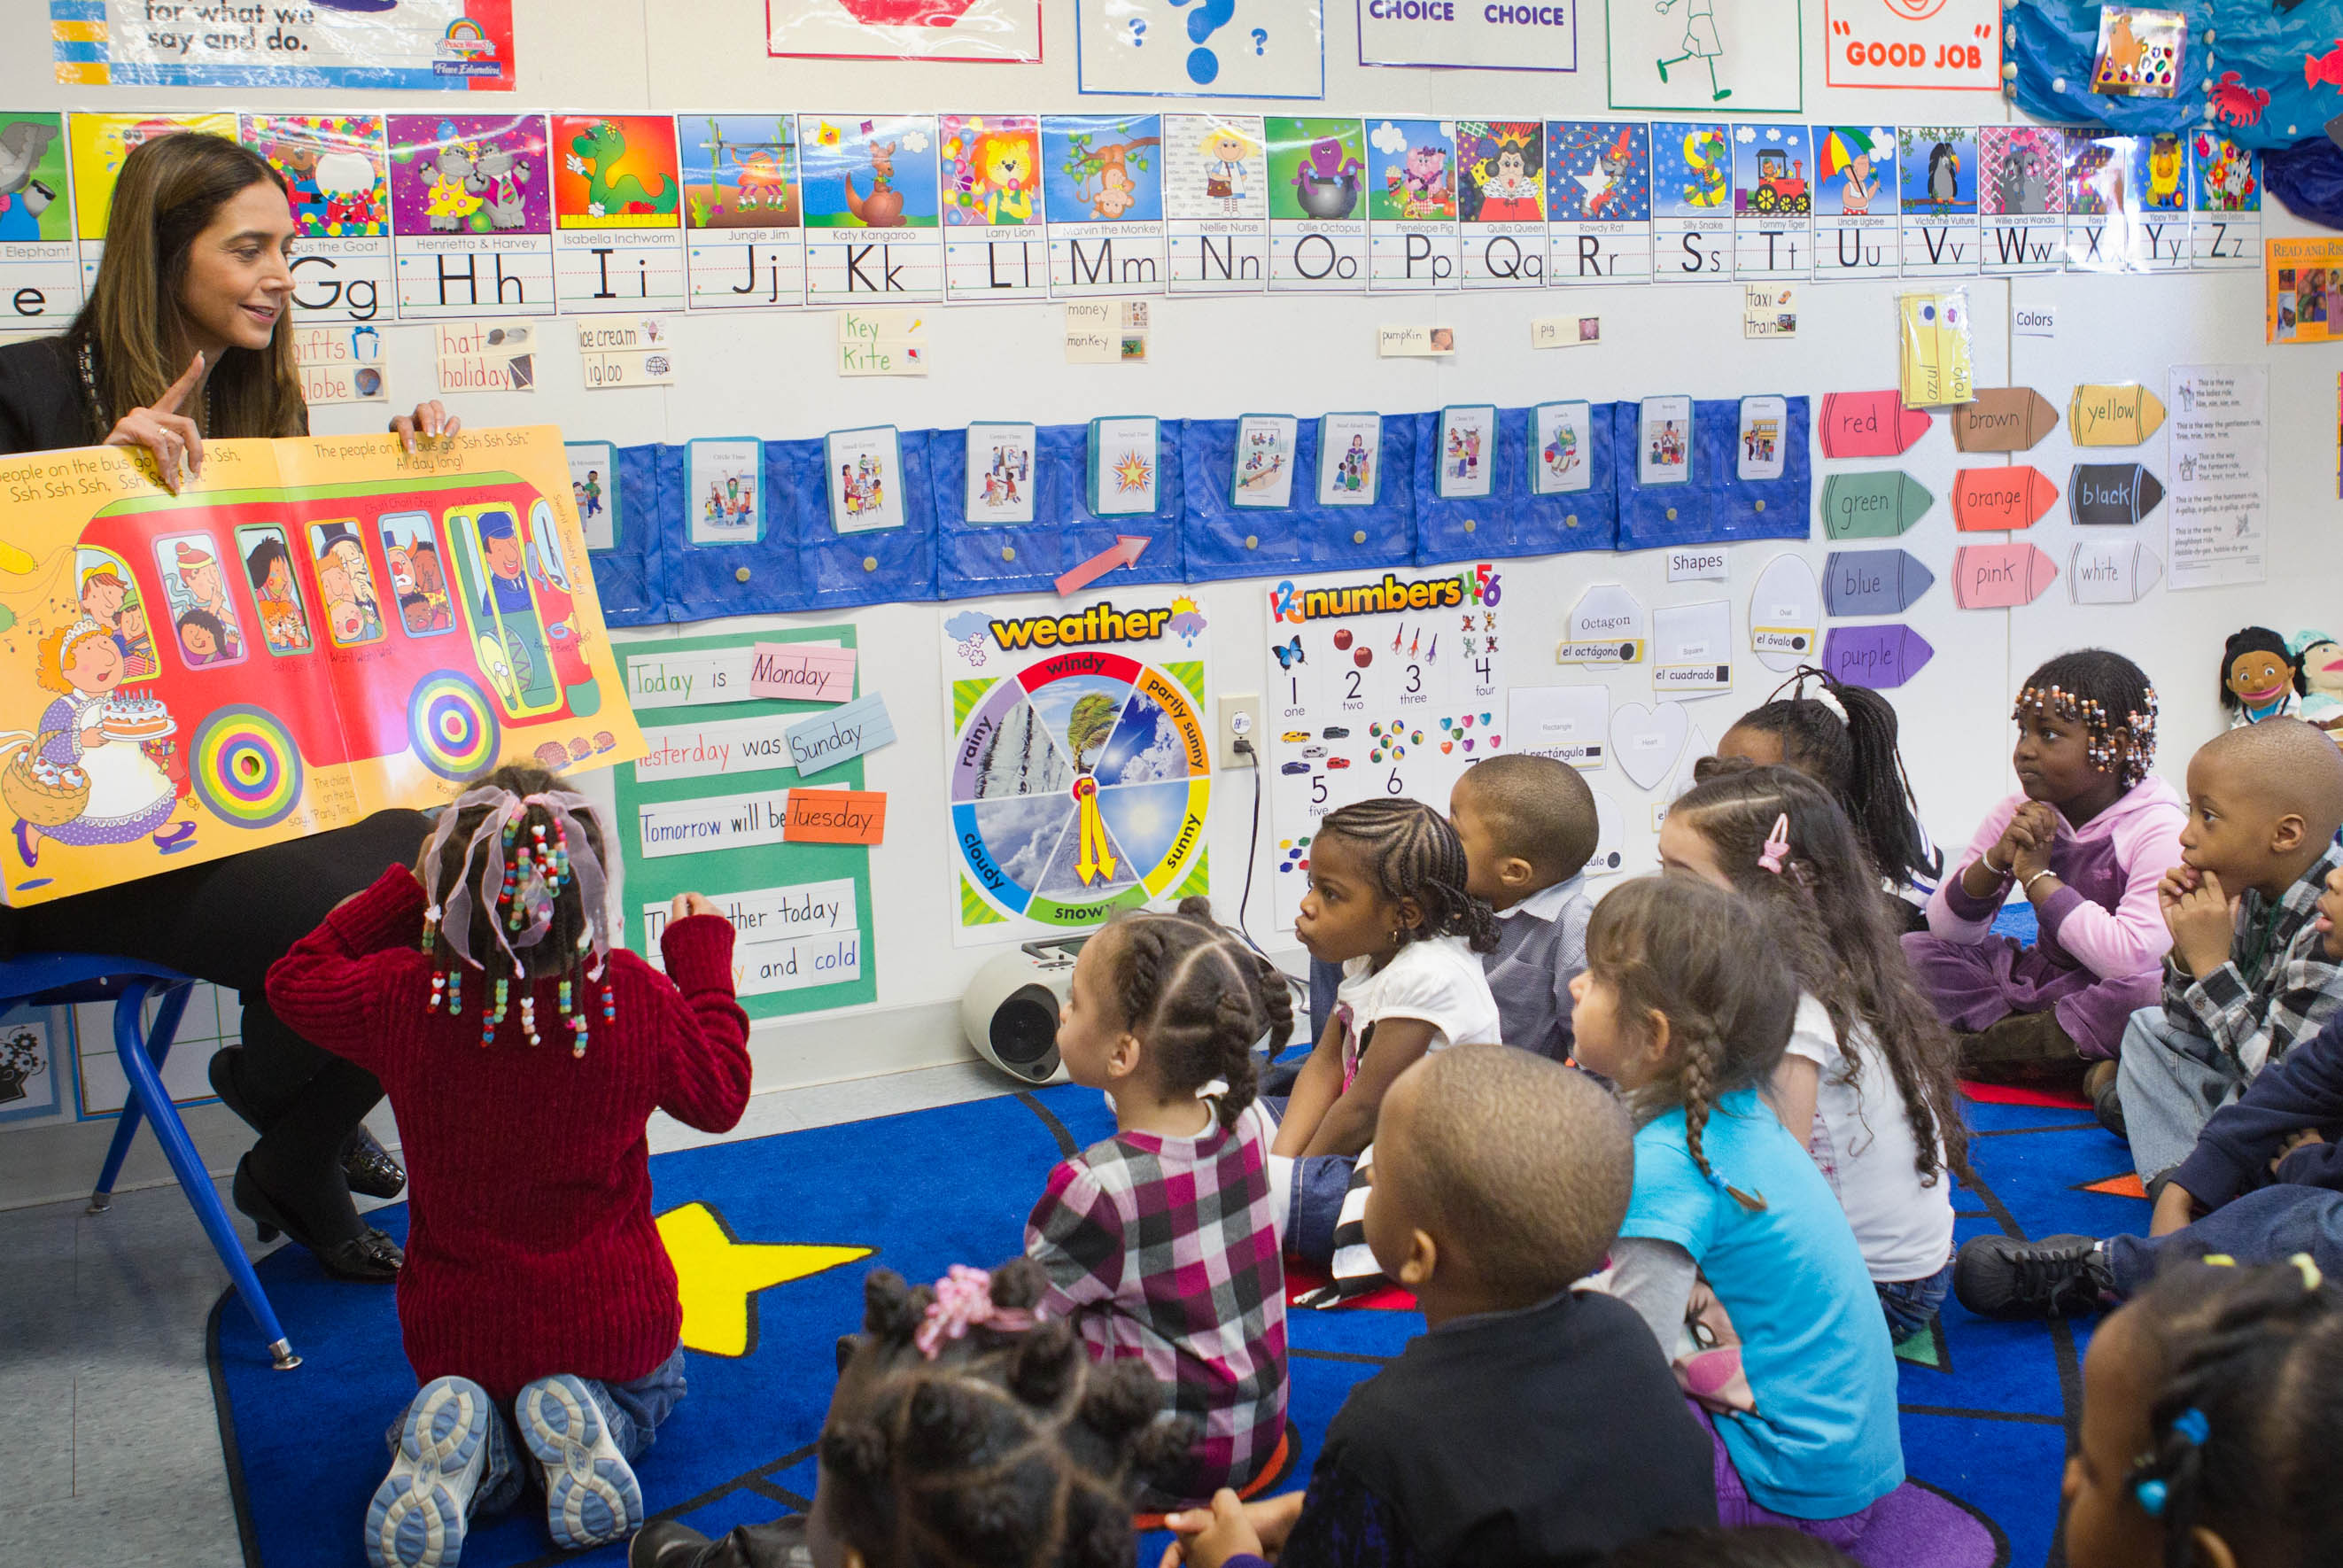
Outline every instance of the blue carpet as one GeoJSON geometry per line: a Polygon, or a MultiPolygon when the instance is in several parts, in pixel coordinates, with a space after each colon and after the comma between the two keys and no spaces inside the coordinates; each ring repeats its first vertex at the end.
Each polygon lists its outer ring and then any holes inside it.
{"type": "MultiPolygon", "coordinates": [[[[748,1303],[745,1354],[689,1356],[690,1394],[637,1466],[650,1511],[676,1514],[709,1534],[802,1507],[815,1484],[811,1450],[834,1379],[834,1342],[860,1323],[861,1275],[876,1263],[929,1281],[957,1261],[989,1264],[1017,1253],[1028,1207],[1061,1151],[1104,1137],[1112,1125],[1096,1092],[1064,1087],[912,1114],[663,1155],[652,1161],[656,1206],[662,1214],[704,1203],[737,1241],[870,1248],[872,1255],[764,1289],[748,1303]]],[[[286,1247],[261,1262],[259,1273],[306,1363],[292,1373],[275,1372],[249,1320],[230,1294],[212,1312],[211,1352],[221,1430],[248,1561],[256,1568],[340,1568],[363,1562],[358,1526],[387,1463],[381,1433],[414,1392],[387,1289],[330,1282],[305,1251],[286,1247]]],[[[1987,1518],[2006,1547],[1997,1562],[2029,1568],[2053,1561],[2058,1476],[2079,1395],[2078,1331],[1982,1322],[1948,1302],[1940,1335],[1902,1347],[1901,1393],[1909,1473],[1987,1518]]],[[[1990,1231],[2108,1232],[2144,1226],[2145,1204],[2078,1189],[2128,1169],[2123,1147],[2078,1111],[1982,1104],[1972,1107],[1980,1186],[1956,1194],[1961,1236],[1990,1231]]],[[[1292,1419],[1302,1439],[1296,1483],[1348,1390],[1422,1327],[1413,1312],[1293,1312],[1292,1419]]],[[[620,1548],[569,1559],[553,1553],[539,1511],[480,1523],[463,1551],[467,1568],[569,1561],[608,1568],[624,1561],[620,1548]]],[[[372,1218],[403,1238],[407,1211],[397,1205],[372,1218]]]]}

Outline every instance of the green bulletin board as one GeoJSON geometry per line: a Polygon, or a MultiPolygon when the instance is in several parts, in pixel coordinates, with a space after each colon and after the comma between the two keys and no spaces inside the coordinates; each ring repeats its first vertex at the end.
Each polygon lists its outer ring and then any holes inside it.
{"type": "Polygon", "coordinates": [[[837,704],[749,698],[749,670],[757,643],[816,642],[855,648],[855,628],[836,626],[643,641],[613,638],[635,712],[652,749],[645,760],[615,769],[617,815],[625,870],[623,924],[628,947],[655,958],[659,942],[646,906],[664,907],[680,891],[709,896],[736,926],[735,966],[742,1006],[752,1018],[782,1016],[874,1001],[876,986],[868,848],[864,846],[779,841],[773,831],[789,789],[861,789],[864,763],[858,758],[800,778],[779,738],[786,727],[835,709],[837,704]]]}

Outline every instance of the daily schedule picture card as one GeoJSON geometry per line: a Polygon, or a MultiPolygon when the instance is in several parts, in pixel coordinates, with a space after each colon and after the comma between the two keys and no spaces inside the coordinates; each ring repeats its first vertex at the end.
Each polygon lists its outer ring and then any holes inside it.
{"type": "Polygon", "coordinates": [[[969,522],[978,524],[1031,523],[1035,518],[1031,470],[1036,444],[1036,427],[1029,423],[973,423],[966,430],[964,515],[969,522]]]}
{"type": "Polygon", "coordinates": [[[1593,477],[1591,453],[1592,438],[1590,405],[1583,400],[1540,404],[1532,410],[1533,429],[1531,446],[1532,493],[1543,496],[1583,491],[1591,487],[1593,477]]]}
{"type": "Polygon", "coordinates": [[[565,442],[565,450],[572,485],[573,497],[588,551],[614,548],[618,540],[620,489],[618,482],[615,444],[605,441],[565,442]]]}
{"type": "Polygon", "coordinates": [[[1158,423],[1153,417],[1117,417],[1094,419],[1090,423],[1088,494],[1090,511],[1100,517],[1151,515],[1157,510],[1160,462],[1158,423]]]}
{"type": "Polygon", "coordinates": [[[1237,421],[1232,484],[1232,506],[1240,508],[1283,508],[1290,506],[1298,423],[1293,416],[1246,415],[1237,421]]]}
{"type": "Polygon", "coordinates": [[[761,441],[752,438],[694,438],[687,444],[687,500],[689,518],[689,538],[692,545],[719,545],[754,542],[762,536],[761,441]]]}
{"type": "Polygon", "coordinates": [[[826,438],[827,475],[831,521],[836,533],[848,534],[900,528],[904,524],[899,435],[895,427],[886,426],[830,433],[826,438]]]}
{"type": "Polygon", "coordinates": [[[1381,470],[1381,416],[1373,413],[1332,413],[1322,416],[1320,422],[1318,498],[1321,506],[1372,506],[1375,503],[1381,470]]]}
{"type": "Polygon", "coordinates": [[[1777,396],[1744,397],[1739,406],[1739,435],[1736,473],[1741,481],[1780,479],[1785,465],[1786,398],[1777,396]]]}
{"type": "Polygon", "coordinates": [[[1693,403],[1689,396],[1646,397],[1641,406],[1638,458],[1638,481],[1644,486],[1686,483],[1691,479],[1689,459],[1692,439],[1693,403]]]}
{"type": "Polygon", "coordinates": [[[1442,411],[1437,494],[1446,499],[1480,498],[1491,494],[1497,418],[1494,406],[1450,407],[1442,411]]]}

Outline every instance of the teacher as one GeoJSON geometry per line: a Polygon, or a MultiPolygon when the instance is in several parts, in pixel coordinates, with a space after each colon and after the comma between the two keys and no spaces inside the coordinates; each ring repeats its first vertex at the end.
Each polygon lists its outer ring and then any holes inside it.
{"type": "MultiPolygon", "coordinates": [[[[202,473],[206,438],[306,436],[309,421],[287,331],[295,227],[283,179],[252,150],[218,136],[174,132],[139,145],[125,159],[112,199],[106,246],[88,302],[64,335],[0,347],[0,456],[106,444],[146,452],[167,490],[202,473]]],[[[242,1045],[218,1050],[210,1062],[214,1090],[260,1137],[236,1170],[232,1199],[246,1216],[310,1249],[328,1273],[361,1282],[394,1280],[404,1256],[388,1236],[360,1221],[351,1190],[387,1198],[402,1190],[405,1174],[360,1124],[383,1092],[373,1076],[297,1036],[269,1010],[263,990],[267,968],[343,898],[369,885],[389,863],[413,864],[427,828],[421,814],[397,809],[345,828],[22,910],[0,910],[0,952],[58,950],[117,954],[170,967],[239,993],[242,1045]]],[[[391,422],[407,446],[455,434],[459,425],[434,400],[391,422]]],[[[65,631],[77,658],[100,663],[113,651],[86,598],[84,619],[65,631]]],[[[38,842],[0,839],[0,873],[18,880],[38,857],[38,842]]],[[[166,854],[197,829],[186,822],[156,839],[166,854]]]]}

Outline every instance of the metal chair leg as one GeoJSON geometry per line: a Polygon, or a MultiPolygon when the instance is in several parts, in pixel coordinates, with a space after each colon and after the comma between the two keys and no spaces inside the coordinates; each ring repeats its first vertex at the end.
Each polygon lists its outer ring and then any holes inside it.
{"type": "MultiPolygon", "coordinates": [[[[136,1096],[128,1098],[117,1119],[117,1127],[86,1212],[94,1216],[109,1211],[111,1196],[122,1165],[140,1123],[142,1107],[136,1096]]],[[[159,1009],[152,1039],[155,1047],[151,1057],[158,1071],[174,1040],[192,988],[182,984],[166,992],[159,1009]]],[[[141,1012],[149,987],[143,982],[135,985],[135,1008],[141,1012]]],[[[122,1004],[132,1003],[132,991],[126,991],[116,1007],[118,1020],[122,1004]]]]}

